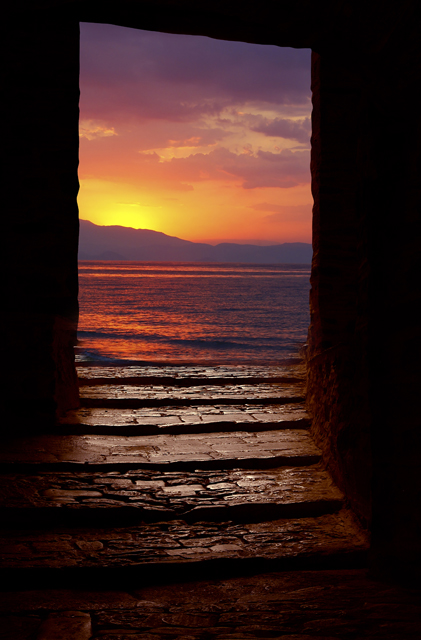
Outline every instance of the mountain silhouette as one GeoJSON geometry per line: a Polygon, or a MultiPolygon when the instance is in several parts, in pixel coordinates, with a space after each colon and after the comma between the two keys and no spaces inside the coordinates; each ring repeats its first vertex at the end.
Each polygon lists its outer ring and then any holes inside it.
{"type": "Polygon", "coordinates": [[[222,243],[215,246],[208,244],[188,241],[159,232],[143,229],[136,229],[120,226],[100,226],[85,220],[80,220],[79,255],[79,260],[151,261],[186,262],[236,262],[265,264],[282,263],[311,264],[312,248],[310,244],[304,243],[287,243],[265,246],[222,243]]]}

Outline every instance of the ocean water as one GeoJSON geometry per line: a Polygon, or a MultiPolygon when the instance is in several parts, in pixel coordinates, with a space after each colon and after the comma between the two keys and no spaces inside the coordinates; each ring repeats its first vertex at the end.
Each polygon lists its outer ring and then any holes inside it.
{"type": "Polygon", "coordinates": [[[80,317],[76,357],[79,362],[102,362],[107,364],[130,363],[191,363],[236,364],[251,363],[274,364],[297,354],[298,347],[306,340],[309,321],[310,265],[273,265],[135,262],[103,262],[81,261],[79,265],[79,287],[80,317]]]}

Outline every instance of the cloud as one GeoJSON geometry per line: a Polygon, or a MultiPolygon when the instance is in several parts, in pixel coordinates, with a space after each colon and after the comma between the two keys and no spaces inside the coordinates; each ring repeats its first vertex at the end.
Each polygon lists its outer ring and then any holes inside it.
{"type": "Polygon", "coordinates": [[[238,42],[216,41],[210,38],[149,32],[107,25],[81,23],[81,103],[86,118],[151,119],[185,122],[220,114],[230,105],[253,104],[301,108],[307,113],[309,104],[310,70],[310,50],[297,50],[272,46],[261,46],[238,42]]]}
{"type": "Polygon", "coordinates": [[[276,224],[288,221],[295,221],[297,222],[311,220],[312,212],[312,204],[294,205],[281,205],[264,202],[250,205],[250,208],[256,211],[271,212],[271,215],[264,216],[263,220],[267,222],[276,224]]]}
{"type": "Polygon", "coordinates": [[[309,117],[298,120],[295,120],[283,118],[277,118],[270,120],[262,117],[259,125],[251,126],[251,130],[256,132],[263,133],[265,136],[278,137],[294,140],[304,143],[309,143],[311,134],[311,125],[310,118],[309,117]]]}
{"type": "MultiPolygon", "coordinates": [[[[96,176],[101,179],[121,180],[129,183],[163,189],[192,190],[194,184],[212,181],[235,184],[243,189],[274,188],[289,188],[310,183],[310,155],[307,149],[285,149],[275,152],[258,149],[246,141],[238,150],[216,145],[209,153],[208,148],[195,151],[184,146],[181,155],[171,153],[171,149],[155,150],[138,148],[136,130],[131,140],[129,134],[89,141],[85,140],[81,146],[81,155],[83,162],[81,169],[81,177],[89,177],[96,176]]],[[[186,144],[187,140],[180,140],[178,144],[186,144]]],[[[175,146],[175,152],[180,148],[175,146]]]]}
{"type": "Polygon", "coordinates": [[[310,123],[310,51],[214,40],[209,38],[149,32],[101,24],[81,24],[81,107],[80,177],[91,186],[83,206],[104,211],[124,210],[127,220],[152,211],[149,222],[164,231],[188,237],[238,237],[239,229],[244,237],[297,238],[310,237],[310,205],[292,207],[270,204],[270,200],[283,202],[288,188],[288,202],[311,200],[309,143],[310,123]],[[163,205],[145,209],[144,201],[163,205]],[[250,201],[269,199],[249,208],[250,201]],[[174,221],[177,212],[177,229],[174,221]]]}
{"type": "MultiPolygon", "coordinates": [[[[309,153],[305,151],[296,151],[284,150],[279,153],[274,153],[258,151],[254,154],[237,154],[224,148],[218,148],[208,154],[198,153],[192,154],[185,158],[173,158],[169,161],[160,163],[161,179],[179,180],[185,182],[200,182],[206,180],[226,181],[231,182],[238,181],[244,189],[253,189],[266,187],[289,188],[302,184],[308,183],[310,179],[309,168],[309,153]]],[[[157,156],[152,160],[157,163],[157,156]]]]}
{"type": "Polygon", "coordinates": [[[187,138],[175,139],[168,139],[166,142],[165,148],[193,148],[197,147],[210,146],[214,145],[228,135],[229,133],[214,129],[209,131],[203,130],[190,131],[193,135],[187,138]]]}
{"type": "Polygon", "coordinates": [[[92,140],[99,137],[106,137],[118,135],[113,126],[108,125],[104,123],[93,120],[81,120],[79,124],[79,137],[89,139],[87,140],[92,140]]]}

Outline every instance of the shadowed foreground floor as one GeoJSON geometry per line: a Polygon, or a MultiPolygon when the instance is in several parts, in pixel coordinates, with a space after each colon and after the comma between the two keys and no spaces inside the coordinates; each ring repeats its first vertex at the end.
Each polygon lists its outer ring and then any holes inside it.
{"type": "Polygon", "coordinates": [[[304,374],[301,363],[280,367],[166,367],[124,368],[80,367],[82,408],[64,418],[56,434],[10,438],[0,453],[2,530],[0,534],[2,570],[1,638],[29,640],[158,640],[236,640],[258,638],[308,639],[313,638],[416,638],[420,613],[416,591],[371,581],[366,574],[368,541],[320,461],[320,453],[308,433],[310,421],[303,404],[304,374]]]}
{"type": "Polygon", "coordinates": [[[363,570],[348,570],[295,571],[183,583],[138,588],[134,580],[126,590],[90,591],[82,584],[75,590],[40,590],[4,594],[2,601],[1,637],[8,640],[37,638],[42,640],[157,640],[162,638],[166,640],[235,640],[281,638],[285,640],[381,639],[402,640],[419,637],[420,606],[417,592],[368,580],[363,570]]]}

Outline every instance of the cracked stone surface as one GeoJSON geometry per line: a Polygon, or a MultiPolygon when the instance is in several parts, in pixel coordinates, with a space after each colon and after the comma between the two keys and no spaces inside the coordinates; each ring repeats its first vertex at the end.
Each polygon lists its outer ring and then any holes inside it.
{"type": "Polygon", "coordinates": [[[0,543],[2,564],[4,569],[33,568],[99,567],[135,567],[140,564],[200,562],[205,560],[260,559],[285,561],[290,559],[314,556],[357,553],[364,554],[367,550],[367,539],[349,512],[343,509],[340,513],[308,518],[296,518],[250,523],[219,522],[215,523],[204,522],[190,523],[180,520],[157,523],[144,523],[140,526],[87,529],[83,528],[57,528],[53,530],[10,530],[2,532],[0,543]]]}
{"type": "MultiPolygon", "coordinates": [[[[290,512],[293,505],[296,514],[299,508],[304,516],[309,510],[319,514],[329,510],[339,510],[342,505],[343,497],[326,472],[321,467],[287,468],[264,471],[248,471],[239,469],[230,471],[163,472],[134,470],[122,472],[73,473],[69,472],[53,473],[49,472],[36,476],[18,474],[4,476],[0,505],[9,520],[26,509],[60,509],[58,516],[63,517],[67,511],[71,520],[75,510],[119,509],[119,517],[123,516],[123,508],[128,512],[139,511],[141,516],[161,518],[163,512],[170,518],[184,517],[189,514],[193,517],[229,520],[243,512],[242,518],[264,516],[269,519],[290,512]]],[[[110,511],[110,518],[114,517],[110,511]]]]}
{"type": "Polygon", "coordinates": [[[126,381],[130,379],[152,383],[158,382],[165,378],[166,384],[171,384],[175,381],[181,381],[194,384],[199,379],[206,379],[207,383],[214,384],[221,381],[224,385],[227,379],[233,379],[240,384],[261,380],[266,381],[269,377],[273,382],[291,381],[295,383],[299,380],[304,381],[306,376],[305,367],[301,359],[294,359],[284,366],[270,365],[261,366],[252,364],[207,366],[195,365],[162,365],[158,366],[148,365],[143,367],[135,366],[113,367],[83,365],[79,362],[78,369],[78,375],[81,384],[91,384],[96,380],[97,382],[123,379],[126,381]]]}
{"type": "Polygon", "coordinates": [[[314,464],[320,460],[320,452],[306,431],[290,429],[286,431],[272,431],[253,433],[248,432],[200,434],[190,434],[146,436],[109,436],[93,435],[71,436],[43,435],[24,438],[16,438],[5,443],[0,452],[0,464],[16,465],[23,464],[29,465],[74,464],[104,465],[170,466],[192,466],[198,468],[207,463],[216,463],[220,466],[238,466],[254,464],[258,466],[262,461],[269,466],[276,466],[284,464],[314,464]]]}
{"type": "Polygon", "coordinates": [[[416,601],[410,592],[383,590],[383,602],[378,599],[379,586],[354,569],[365,565],[369,542],[320,463],[320,452],[309,435],[309,417],[302,402],[306,372],[299,361],[277,366],[147,366],[125,367],[79,366],[84,407],[63,419],[55,434],[9,438],[0,452],[1,489],[0,506],[4,524],[0,537],[3,589],[12,588],[0,600],[0,635],[7,640],[231,640],[278,638],[285,640],[384,638],[417,638],[412,618],[416,601]]]}
{"type": "Polygon", "coordinates": [[[254,431],[273,430],[289,428],[308,428],[311,423],[302,403],[295,404],[275,405],[260,407],[249,405],[237,405],[223,406],[215,404],[211,406],[163,407],[137,409],[129,408],[84,408],[69,412],[60,422],[61,431],[68,434],[99,433],[119,433],[123,435],[154,435],[160,433],[208,433],[214,431],[234,431],[241,430],[254,431]]]}
{"type": "Polygon", "coordinates": [[[227,401],[231,404],[236,401],[251,402],[257,404],[262,401],[281,402],[294,399],[304,400],[302,386],[274,384],[238,385],[227,384],[218,386],[210,384],[189,386],[183,388],[165,385],[147,385],[133,384],[129,385],[104,384],[93,386],[80,386],[81,403],[86,405],[89,400],[96,400],[110,404],[114,401],[135,400],[141,405],[146,401],[151,401],[157,406],[163,402],[167,403],[182,400],[186,404],[190,404],[194,401],[211,404],[216,402],[227,401]]]}

